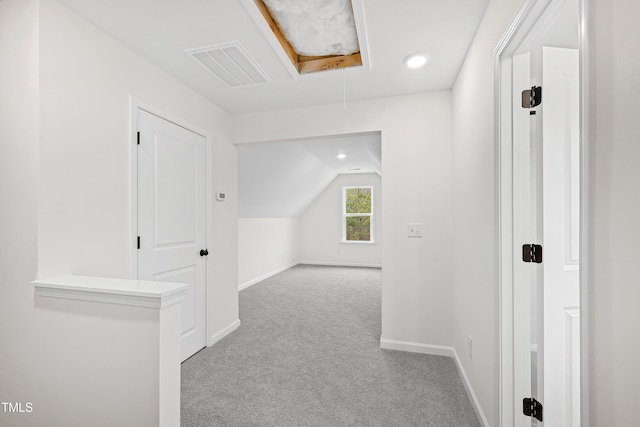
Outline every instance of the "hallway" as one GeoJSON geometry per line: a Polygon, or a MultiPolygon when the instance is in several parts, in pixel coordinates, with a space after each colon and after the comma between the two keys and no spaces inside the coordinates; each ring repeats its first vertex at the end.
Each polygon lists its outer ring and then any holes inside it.
{"type": "Polygon", "coordinates": [[[182,364],[182,426],[439,426],[474,427],[480,425],[452,358],[379,349],[381,273],[380,269],[299,265],[242,291],[240,295],[241,328],[210,348],[206,348],[182,364]]]}

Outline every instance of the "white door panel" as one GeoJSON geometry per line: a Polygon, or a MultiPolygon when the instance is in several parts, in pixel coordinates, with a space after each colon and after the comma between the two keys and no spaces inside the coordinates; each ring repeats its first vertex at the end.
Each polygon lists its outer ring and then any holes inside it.
{"type": "Polygon", "coordinates": [[[200,251],[206,248],[206,141],[204,137],[147,112],[138,110],[138,129],[140,133],[140,144],[138,148],[138,231],[140,238],[140,248],[138,252],[138,279],[185,283],[189,285],[188,292],[182,304],[182,360],[186,359],[206,345],[206,257],[200,256],[200,251]]]}
{"type": "Polygon", "coordinates": [[[544,346],[545,422],[550,426],[579,427],[579,410],[576,406],[575,390],[579,388],[579,359],[571,356],[580,349],[575,347],[579,333],[579,284],[579,81],[578,50],[544,47],[542,53],[544,121],[543,126],[543,209],[545,257],[544,268],[544,346]]]}

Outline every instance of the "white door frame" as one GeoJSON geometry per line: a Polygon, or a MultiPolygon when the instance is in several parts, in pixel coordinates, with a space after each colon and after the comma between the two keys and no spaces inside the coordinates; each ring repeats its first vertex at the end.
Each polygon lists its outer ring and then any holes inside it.
{"type": "MultiPolygon", "coordinates": [[[[129,228],[129,278],[136,280],[138,273],[137,248],[138,225],[137,227],[138,211],[137,207],[138,201],[138,162],[137,133],[138,129],[137,116],[138,110],[143,110],[197,134],[205,138],[206,174],[206,247],[213,248],[212,229],[213,231],[212,216],[213,197],[211,187],[213,166],[212,151],[212,138],[211,133],[153,105],[145,102],[130,95],[129,100],[130,109],[129,150],[129,184],[130,196],[129,201],[130,205],[129,228]]],[[[213,341],[209,332],[211,321],[211,313],[209,297],[212,293],[211,287],[213,271],[210,260],[206,265],[206,276],[205,295],[207,300],[205,306],[205,315],[206,321],[205,330],[207,347],[213,345],[213,341]]]]}
{"type": "MultiPolygon", "coordinates": [[[[509,427],[513,424],[515,403],[520,396],[514,396],[514,362],[513,315],[514,311],[513,292],[513,266],[515,261],[513,244],[512,155],[512,57],[523,44],[537,40],[537,33],[549,16],[549,12],[564,0],[526,0],[494,52],[494,81],[496,180],[496,220],[498,257],[496,265],[498,306],[497,374],[498,394],[497,404],[498,426],[509,427]]],[[[588,120],[589,114],[589,92],[588,21],[589,17],[588,0],[578,0],[580,7],[580,176],[580,244],[581,266],[580,270],[581,390],[581,427],[591,427],[590,404],[589,354],[591,330],[590,320],[591,314],[589,284],[591,280],[592,240],[590,229],[592,215],[591,202],[591,165],[592,151],[590,145],[588,120]]]]}

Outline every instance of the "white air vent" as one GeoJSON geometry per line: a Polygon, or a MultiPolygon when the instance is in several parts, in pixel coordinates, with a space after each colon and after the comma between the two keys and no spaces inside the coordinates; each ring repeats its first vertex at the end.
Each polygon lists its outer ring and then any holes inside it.
{"type": "Polygon", "coordinates": [[[232,88],[262,85],[271,83],[270,79],[260,68],[255,61],[241,45],[237,42],[230,42],[221,44],[186,50],[185,53],[189,54],[193,59],[218,78],[232,88]]]}

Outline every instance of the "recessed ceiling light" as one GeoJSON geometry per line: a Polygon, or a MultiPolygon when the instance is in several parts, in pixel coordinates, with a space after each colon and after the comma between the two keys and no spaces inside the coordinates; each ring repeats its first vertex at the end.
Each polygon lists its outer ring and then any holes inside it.
{"type": "Polygon", "coordinates": [[[428,58],[426,54],[420,53],[415,53],[406,57],[404,60],[405,65],[410,68],[419,68],[426,64],[428,58]]]}
{"type": "Polygon", "coordinates": [[[347,157],[346,154],[342,153],[339,153],[336,157],[341,160],[346,158],[347,157]]]}

